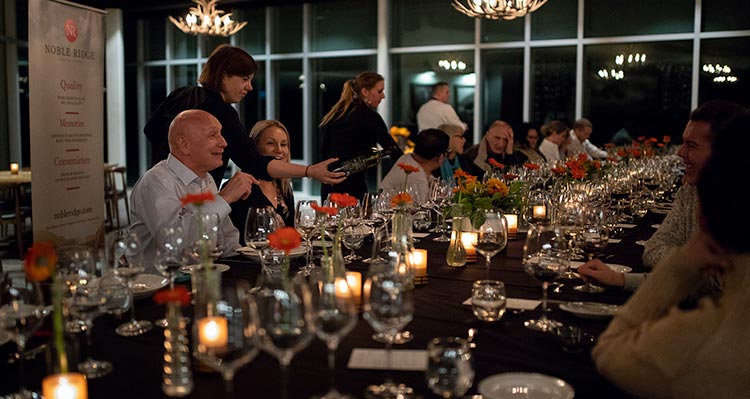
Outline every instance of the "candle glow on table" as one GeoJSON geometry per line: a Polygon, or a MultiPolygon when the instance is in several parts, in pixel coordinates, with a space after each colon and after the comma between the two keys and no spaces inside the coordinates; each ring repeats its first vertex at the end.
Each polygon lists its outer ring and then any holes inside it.
{"type": "Polygon", "coordinates": [[[505,214],[504,217],[506,218],[508,225],[508,238],[517,238],[518,230],[518,215],[516,214],[505,214]]]}
{"type": "Polygon", "coordinates": [[[415,249],[411,252],[412,260],[412,264],[414,271],[415,277],[425,277],[427,274],[427,250],[423,249],[415,249]]]}
{"type": "Polygon", "coordinates": [[[357,306],[361,305],[362,293],[362,277],[361,273],[352,271],[346,271],[346,279],[350,289],[353,294],[354,299],[357,306]]]}
{"type": "Polygon", "coordinates": [[[88,398],[86,377],[82,374],[78,373],[66,373],[62,374],[56,374],[45,377],[42,382],[42,393],[44,398],[49,399],[86,399],[88,398]]]}
{"type": "Polygon", "coordinates": [[[461,234],[461,238],[467,257],[476,257],[476,251],[473,245],[473,243],[477,241],[477,232],[464,232],[461,234]]]}
{"type": "Polygon", "coordinates": [[[533,217],[536,219],[542,219],[546,218],[546,206],[544,205],[534,205],[533,208],[533,217]]]}
{"type": "Polygon", "coordinates": [[[11,163],[10,166],[10,173],[13,174],[18,174],[19,172],[19,164],[17,163],[11,163]]]}
{"type": "Polygon", "coordinates": [[[198,322],[199,336],[199,343],[208,348],[220,348],[226,346],[228,338],[228,327],[226,318],[222,317],[207,317],[200,319],[198,322]]]}

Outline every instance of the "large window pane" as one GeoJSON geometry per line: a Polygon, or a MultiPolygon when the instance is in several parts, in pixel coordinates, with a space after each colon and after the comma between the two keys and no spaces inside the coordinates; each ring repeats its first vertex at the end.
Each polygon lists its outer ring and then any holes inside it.
{"type": "Polygon", "coordinates": [[[552,120],[561,120],[571,123],[575,117],[576,53],[576,47],[556,47],[554,48],[533,48],[531,54],[531,91],[532,95],[531,112],[531,121],[535,123],[546,123],[552,120]]]}
{"type": "Polygon", "coordinates": [[[524,41],[524,18],[515,18],[517,19],[507,21],[505,20],[482,20],[481,24],[482,30],[482,42],[496,42],[519,41],[524,41]]]}
{"type": "MultiPolygon", "coordinates": [[[[145,67],[145,88],[146,112],[147,118],[151,116],[156,109],[167,96],[166,73],[165,67],[158,66],[160,67],[145,67]]],[[[150,156],[151,154],[149,149],[148,153],[149,159],[148,165],[151,166],[153,164],[153,160],[150,156]]],[[[129,141],[137,143],[138,140],[131,140],[129,141]]],[[[132,163],[132,165],[137,165],[137,163],[132,163]]],[[[131,147],[128,149],[136,149],[131,147]]],[[[135,151],[136,155],[139,152],[135,151]]]]}
{"type": "Polygon", "coordinates": [[[750,3],[746,0],[703,0],[701,9],[702,27],[703,31],[739,30],[750,29],[750,3]]]}
{"type": "Polygon", "coordinates": [[[531,36],[532,40],[575,38],[577,34],[577,26],[578,0],[556,0],[549,1],[531,15],[531,36]]]}
{"type": "Polygon", "coordinates": [[[235,35],[240,46],[252,55],[266,54],[265,39],[265,8],[258,8],[246,9],[244,8],[236,10],[236,14],[233,15],[235,19],[240,22],[247,22],[247,25],[235,35]]]}
{"type": "Polygon", "coordinates": [[[199,36],[199,40],[203,41],[202,42],[203,48],[203,57],[208,57],[213,51],[216,47],[222,44],[230,44],[230,37],[214,36],[199,36]]]}
{"type": "Polygon", "coordinates": [[[393,86],[393,120],[395,125],[406,127],[413,133],[418,132],[416,114],[421,105],[431,98],[431,87],[436,83],[442,81],[448,82],[451,88],[451,96],[449,103],[453,105],[460,118],[470,126],[469,133],[473,124],[474,98],[476,79],[474,72],[473,57],[473,52],[442,52],[440,53],[427,53],[394,55],[392,61],[394,81],[393,86]],[[450,65],[455,65],[457,69],[446,68],[445,61],[450,65]]]}
{"type": "Polygon", "coordinates": [[[377,0],[359,0],[354,8],[349,0],[340,0],[331,2],[311,4],[311,33],[312,37],[311,44],[313,51],[341,50],[371,48],[375,48],[377,44],[377,0]]]}
{"type": "Polygon", "coordinates": [[[523,49],[510,49],[508,50],[494,50],[485,52],[483,61],[485,74],[483,90],[483,130],[494,120],[504,120],[512,125],[516,125],[522,122],[523,110],[523,49]]]}
{"type": "MultiPolygon", "coordinates": [[[[321,148],[322,140],[320,131],[317,127],[325,114],[330,110],[340,97],[343,85],[346,80],[351,79],[359,73],[368,70],[375,71],[377,62],[375,56],[365,56],[361,57],[329,58],[311,59],[312,74],[311,81],[311,87],[313,99],[312,110],[313,124],[312,142],[305,145],[312,145],[313,161],[317,162],[321,161],[321,148]]],[[[370,182],[370,187],[375,187],[375,176],[373,171],[368,171],[368,178],[370,182]]],[[[316,180],[312,180],[313,188],[313,194],[318,194],[320,190],[320,183],[316,180]]],[[[390,96],[390,93],[386,92],[386,96],[390,96]]]]}
{"type": "Polygon", "coordinates": [[[171,67],[172,75],[172,86],[169,90],[173,90],[180,87],[188,85],[197,85],[198,74],[196,65],[177,65],[171,67]]]}
{"type": "Polygon", "coordinates": [[[583,84],[583,116],[589,118],[595,127],[592,141],[596,144],[607,142],[619,129],[625,129],[634,138],[641,136],[661,137],[665,135],[680,137],[690,112],[692,61],[692,41],[669,42],[599,45],[584,47],[583,84]],[[631,63],[627,62],[631,54],[647,55],[645,62],[635,62],[635,55],[631,63]],[[624,61],[621,66],[615,60],[618,55],[623,55],[624,61]],[[616,72],[617,78],[612,77],[612,70],[616,72]]]}
{"type": "MultiPolygon", "coordinates": [[[[7,165],[10,161],[10,149],[8,121],[7,104],[4,100],[8,96],[6,79],[0,79],[0,94],[3,100],[0,103],[0,124],[0,165],[7,165]]],[[[0,74],[5,77],[6,69],[5,70],[6,62],[5,56],[6,48],[5,43],[0,42],[0,74]]],[[[18,162],[18,160],[13,160],[13,162],[18,162]]]]}
{"type": "Polygon", "coordinates": [[[142,19],[144,40],[144,56],[146,61],[155,60],[164,60],[166,57],[166,48],[165,25],[166,17],[162,15],[142,19]]]}
{"type": "Polygon", "coordinates": [[[303,159],[303,122],[302,118],[303,94],[302,82],[303,84],[302,64],[302,60],[286,60],[272,62],[276,84],[275,109],[277,118],[286,126],[290,134],[291,148],[291,155],[293,159],[303,159]]]}
{"type": "Polygon", "coordinates": [[[391,27],[393,47],[471,43],[474,39],[474,19],[464,15],[452,8],[450,1],[442,0],[393,0],[392,5],[392,23],[391,27]]]}
{"type": "Polygon", "coordinates": [[[627,1],[617,0],[585,0],[584,33],[585,37],[612,36],[647,34],[683,33],[693,31],[694,1],[690,0],[631,0],[627,1]]]}
{"type": "Polygon", "coordinates": [[[171,43],[172,59],[178,59],[193,58],[197,57],[197,41],[196,36],[187,34],[178,29],[174,24],[168,22],[166,24],[171,33],[172,37],[171,43]]]}
{"type": "Polygon", "coordinates": [[[302,5],[291,5],[289,6],[281,6],[272,8],[272,23],[271,50],[274,53],[293,53],[302,51],[302,5]]]}
{"type": "Polygon", "coordinates": [[[750,55],[747,51],[750,46],[750,38],[720,39],[702,40],[700,61],[701,67],[699,86],[699,102],[702,103],[714,99],[721,98],[733,101],[745,106],[750,106],[750,55]]]}

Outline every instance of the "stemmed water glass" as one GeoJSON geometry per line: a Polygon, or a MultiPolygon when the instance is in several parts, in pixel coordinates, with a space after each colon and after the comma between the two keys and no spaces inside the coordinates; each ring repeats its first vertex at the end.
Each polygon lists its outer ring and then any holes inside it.
{"type": "Polygon", "coordinates": [[[363,259],[355,253],[355,250],[359,249],[362,245],[366,236],[370,233],[370,229],[364,225],[353,224],[345,227],[342,233],[342,241],[345,247],[350,250],[350,253],[343,258],[348,263],[353,261],[363,259]]]}
{"type": "Polygon", "coordinates": [[[428,386],[433,392],[441,398],[447,399],[460,397],[466,393],[472,385],[475,374],[472,364],[472,357],[469,344],[466,339],[454,337],[434,338],[428,345],[427,349],[428,361],[428,368],[425,374],[425,378],[428,386]]]}
{"type": "Polygon", "coordinates": [[[220,372],[225,383],[226,398],[232,397],[234,388],[234,378],[236,371],[253,360],[259,351],[256,342],[256,326],[251,315],[249,296],[250,288],[244,280],[239,280],[235,283],[221,286],[219,298],[216,302],[201,303],[195,306],[193,329],[193,342],[194,356],[203,364],[220,372]]]}
{"type": "Polygon", "coordinates": [[[288,399],[288,372],[289,366],[295,354],[309,345],[314,337],[314,323],[311,294],[305,276],[299,274],[290,280],[284,276],[272,275],[264,275],[250,298],[253,321],[257,329],[257,335],[262,349],[279,360],[281,371],[281,398],[288,399]]]}
{"type": "Polygon", "coordinates": [[[69,309],[72,315],[78,318],[84,322],[85,328],[87,356],[85,360],[78,364],[78,370],[85,375],[89,379],[99,378],[112,372],[113,366],[109,361],[95,360],[91,357],[93,319],[106,309],[106,305],[107,299],[106,292],[99,289],[98,284],[90,285],[80,286],[75,289],[69,301],[69,309]]]}
{"type": "Polygon", "coordinates": [[[548,332],[552,331],[562,324],[547,317],[547,293],[549,283],[559,277],[568,267],[569,259],[568,242],[565,238],[564,234],[558,226],[538,225],[532,225],[527,235],[523,250],[523,265],[526,272],[542,284],[542,313],[538,319],[529,320],[524,323],[527,328],[539,331],[548,332]]]}
{"type": "MultiPolygon", "coordinates": [[[[187,263],[188,258],[183,230],[181,227],[166,227],[163,232],[163,237],[162,244],[156,250],[155,267],[161,274],[168,278],[170,289],[174,289],[174,285],[176,276],[181,267],[187,263]]],[[[168,322],[165,317],[156,321],[155,324],[160,327],[168,327],[168,322]]]]}
{"type": "Polygon", "coordinates": [[[489,276],[491,258],[505,248],[507,244],[507,221],[500,211],[489,210],[484,212],[485,221],[478,229],[475,240],[472,244],[478,253],[482,254],[485,258],[485,262],[486,270],[489,276]]]}
{"type": "MultiPolygon", "coordinates": [[[[364,290],[364,310],[363,317],[377,333],[385,334],[386,364],[386,369],[391,370],[391,348],[396,335],[412,320],[414,313],[413,289],[405,275],[400,273],[391,264],[372,264],[369,269],[364,290]]],[[[367,388],[367,392],[371,397],[382,398],[388,398],[403,397],[413,392],[412,388],[393,382],[390,375],[383,384],[377,385],[372,385],[367,388]]]]}
{"type": "Polygon", "coordinates": [[[251,208],[247,215],[247,218],[245,228],[245,243],[255,249],[259,249],[267,246],[268,240],[268,235],[270,234],[280,227],[274,210],[266,208],[251,208]]]}
{"type": "Polygon", "coordinates": [[[295,226],[302,235],[306,246],[306,262],[299,272],[307,274],[316,266],[312,260],[313,248],[311,240],[314,232],[317,228],[316,219],[316,212],[311,205],[317,205],[317,201],[313,200],[302,200],[297,203],[295,214],[295,226]]]}
{"type": "MultiPolygon", "coordinates": [[[[587,255],[589,262],[608,245],[609,238],[609,230],[606,225],[604,211],[600,208],[594,208],[584,211],[584,226],[580,233],[576,238],[577,244],[587,255]]],[[[595,285],[589,281],[584,284],[575,286],[574,289],[581,292],[592,293],[600,293],[606,290],[602,287],[595,285]]]]}
{"type": "Polygon", "coordinates": [[[136,320],[135,313],[134,283],[136,276],[144,272],[145,268],[144,265],[143,252],[140,240],[132,233],[115,242],[113,272],[116,276],[126,281],[132,299],[130,305],[130,321],[120,325],[116,329],[117,334],[123,336],[137,336],[143,334],[152,328],[152,322],[145,320],[136,320]]]}
{"type": "Polygon", "coordinates": [[[10,338],[16,343],[19,374],[19,390],[8,397],[23,399],[30,398],[39,398],[39,394],[26,389],[23,383],[24,377],[23,368],[24,364],[26,343],[32,333],[40,327],[45,316],[50,312],[44,305],[42,295],[38,285],[33,283],[27,287],[14,286],[7,277],[3,276],[4,283],[0,294],[0,327],[10,334],[10,338]]]}
{"type": "Polygon", "coordinates": [[[317,269],[311,276],[310,283],[315,334],[326,343],[328,351],[329,383],[329,391],[319,399],[342,399],[350,397],[337,392],[335,381],[335,353],[341,340],[348,335],[357,323],[358,315],[353,290],[349,285],[343,270],[334,270],[330,274],[321,269],[317,269]]]}

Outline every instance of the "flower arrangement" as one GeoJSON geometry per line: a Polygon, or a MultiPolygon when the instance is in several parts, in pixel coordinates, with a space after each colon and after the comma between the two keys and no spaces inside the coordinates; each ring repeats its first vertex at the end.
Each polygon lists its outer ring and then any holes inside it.
{"type": "Polygon", "coordinates": [[[412,153],[415,145],[409,138],[411,133],[408,129],[404,127],[392,126],[389,131],[390,134],[393,139],[402,150],[405,153],[412,153]]]}
{"type": "Polygon", "coordinates": [[[279,229],[268,235],[269,246],[272,248],[283,251],[285,255],[283,259],[282,270],[282,276],[288,276],[289,264],[289,260],[288,255],[291,250],[300,246],[302,238],[299,232],[294,227],[284,227],[279,229]]]}
{"type": "Polygon", "coordinates": [[[398,164],[398,167],[404,171],[405,175],[404,185],[402,190],[405,191],[407,187],[408,179],[409,175],[412,173],[419,172],[421,169],[417,167],[403,162],[398,164]]]}
{"type": "MultiPolygon", "coordinates": [[[[311,207],[318,213],[327,215],[328,217],[332,217],[338,214],[340,208],[351,206],[356,206],[358,200],[354,197],[345,193],[331,193],[330,200],[338,207],[332,207],[320,206],[316,204],[312,204],[311,207]]],[[[342,220],[339,218],[334,238],[334,245],[338,245],[339,240],[338,239],[340,235],[342,227],[342,220]]],[[[327,258],[328,257],[327,250],[325,243],[325,234],[320,234],[323,241],[323,256],[327,258]]]]}
{"type": "Polygon", "coordinates": [[[393,196],[391,200],[391,206],[395,208],[404,208],[409,205],[413,202],[413,200],[410,194],[403,192],[393,196]]]}
{"type": "Polygon", "coordinates": [[[586,154],[582,153],[578,155],[578,157],[567,160],[563,166],[557,166],[551,169],[552,173],[559,177],[574,180],[585,180],[593,178],[599,175],[603,168],[602,162],[598,160],[589,160],[586,154]]]}
{"type": "Polygon", "coordinates": [[[508,210],[514,208],[520,208],[522,198],[523,182],[519,181],[513,181],[508,185],[500,179],[496,178],[490,178],[483,182],[478,181],[476,176],[471,175],[458,168],[453,175],[456,180],[457,186],[454,190],[454,203],[460,206],[464,215],[469,215],[473,228],[479,228],[484,222],[484,210],[493,209],[501,209],[508,210]]]}
{"type": "Polygon", "coordinates": [[[532,162],[525,162],[523,165],[523,167],[529,170],[539,170],[540,168],[541,167],[537,164],[532,162]]]}
{"type": "MultiPolygon", "coordinates": [[[[630,145],[614,149],[615,153],[620,160],[628,161],[630,159],[637,159],[645,157],[652,157],[658,155],[667,148],[671,142],[671,136],[665,134],[660,142],[656,137],[652,137],[640,136],[630,144],[630,145]]],[[[608,143],[609,145],[604,146],[611,150],[615,145],[608,143]]]]}
{"type": "Polygon", "coordinates": [[[64,284],[55,277],[55,271],[58,260],[58,254],[53,244],[49,242],[35,242],[29,249],[24,260],[24,268],[27,280],[37,283],[53,279],[52,290],[52,296],[53,312],[52,319],[54,343],[61,373],[68,373],[68,367],[63,335],[64,331],[62,308],[63,305],[62,300],[64,284]]]}

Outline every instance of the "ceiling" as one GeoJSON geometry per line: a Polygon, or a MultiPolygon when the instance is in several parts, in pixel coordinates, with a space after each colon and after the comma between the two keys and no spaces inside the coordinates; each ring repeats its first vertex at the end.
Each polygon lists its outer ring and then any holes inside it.
{"type": "MultiPolygon", "coordinates": [[[[187,9],[195,4],[190,0],[71,0],[77,3],[101,9],[110,8],[119,8],[126,12],[139,12],[161,10],[187,9]]],[[[315,0],[220,0],[216,7],[225,10],[233,5],[241,4],[259,6],[310,3],[315,2],[315,0]]]]}

